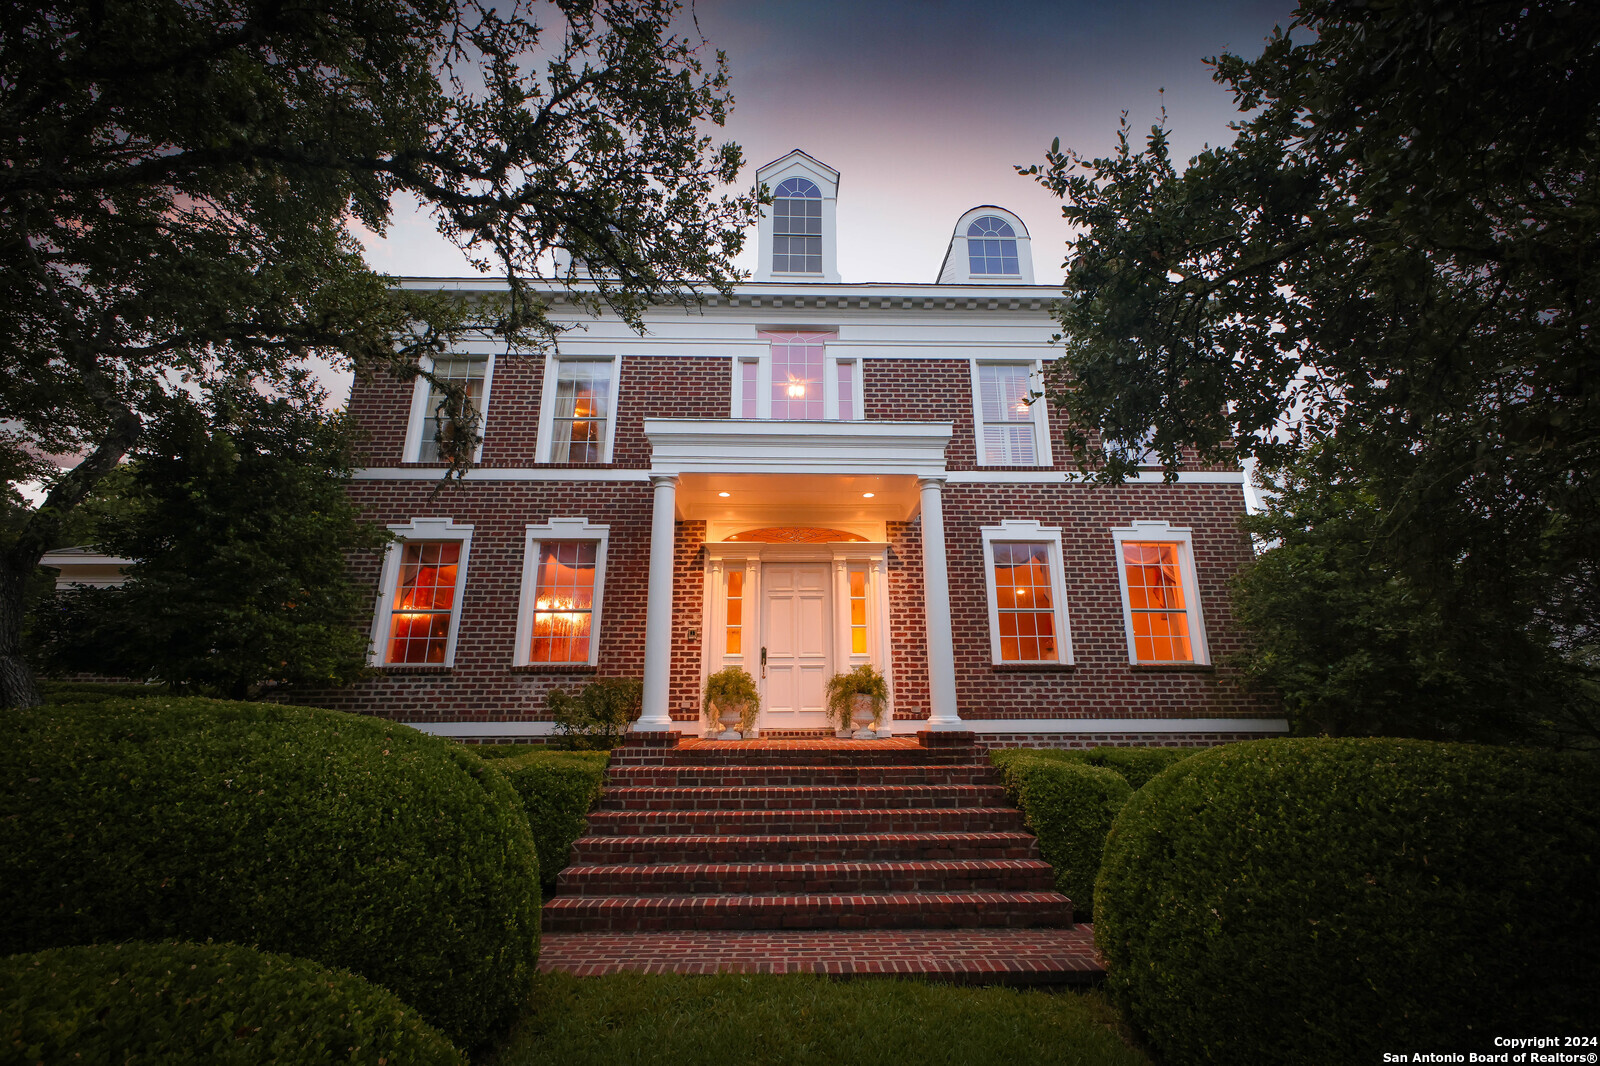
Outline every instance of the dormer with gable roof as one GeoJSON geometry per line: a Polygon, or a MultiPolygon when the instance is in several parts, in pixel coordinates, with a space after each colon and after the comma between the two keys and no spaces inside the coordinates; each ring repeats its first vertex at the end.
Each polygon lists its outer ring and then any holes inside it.
{"type": "Polygon", "coordinates": [[[754,274],[754,281],[794,281],[839,282],[836,247],[838,171],[797,148],[760,168],[756,173],[757,183],[769,189],[774,201],[764,209],[758,227],[759,264],[754,274]]]}
{"type": "Polygon", "coordinates": [[[956,223],[938,279],[938,284],[1034,284],[1034,277],[1029,234],[1021,219],[1012,212],[993,205],[982,205],[965,212],[956,223]]]}

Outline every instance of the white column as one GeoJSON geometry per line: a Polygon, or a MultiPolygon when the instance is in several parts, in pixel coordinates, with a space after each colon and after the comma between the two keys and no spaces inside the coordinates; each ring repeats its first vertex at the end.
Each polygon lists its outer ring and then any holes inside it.
{"type": "Polygon", "coordinates": [[[942,489],[945,477],[919,477],[918,482],[921,493],[921,512],[926,642],[929,673],[930,711],[927,729],[935,731],[960,731],[966,728],[958,715],[953,660],[953,646],[946,552],[942,511],[942,489]]]}
{"type": "Polygon", "coordinates": [[[678,480],[674,475],[651,475],[654,495],[649,563],[644,672],[641,716],[634,726],[637,732],[666,732],[674,730],[669,714],[671,635],[673,608],[673,582],[675,563],[675,492],[678,480]]]}

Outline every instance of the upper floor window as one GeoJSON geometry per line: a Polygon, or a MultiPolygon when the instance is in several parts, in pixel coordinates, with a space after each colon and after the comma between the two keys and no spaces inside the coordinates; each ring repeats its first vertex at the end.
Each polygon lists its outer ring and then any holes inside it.
{"type": "Polygon", "coordinates": [[[980,363],[975,366],[978,460],[981,465],[1049,465],[1049,455],[1043,443],[1047,437],[1043,404],[1033,403],[1036,366],[1030,363],[980,363]]]}
{"type": "Polygon", "coordinates": [[[465,392],[468,409],[468,420],[452,418],[447,410],[447,394],[441,386],[425,377],[417,378],[411,421],[407,434],[406,461],[437,462],[445,460],[447,450],[451,444],[473,430],[481,435],[471,460],[478,461],[482,448],[481,433],[491,362],[489,355],[464,353],[438,357],[428,367],[436,380],[458,386],[465,392]]]}
{"type": "Polygon", "coordinates": [[[452,665],[460,616],[460,603],[472,528],[438,518],[421,519],[389,528],[401,538],[389,548],[385,561],[373,634],[373,664],[391,666],[418,665],[452,665]]]}
{"type": "Polygon", "coordinates": [[[822,273],[822,195],[817,185],[807,179],[795,177],[781,181],[774,194],[773,213],[773,272],[818,274],[822,273]]]}
{"type": "Polygon", "coordinates": [[[1003,276],[1016,276],[1020,274],[1018,247],[1015,232],[1009,223],[994,215],[986,215],[977,219],[968,226],[967,241],[970,273],[974,275],[1003,276]]]}
{"type": "Polygon", "coordinates": [[[547,365],[536,461],[560,463],[609,463],[614,432],[616,369],[615,360],[554,358],[547,365]]]}
{"type": "Polygon", "coordinates": [[[855,357],[830,348],[833,333],[765,331],[760,336],[770,343],[766,357],[750,355],[735,358],[732,417],[789,420],[855,420],[862,412],[862,389],[859,362],[855,357]]]}
{"type": "Polygon", "coordinates": [[[1198,596],[1190,530],[1158,522],[1136,522],[1130,527],[1112,530],[1118,558],[1129,660],[1133,664],[1205,664],[1209,662],[1198,596]]]}

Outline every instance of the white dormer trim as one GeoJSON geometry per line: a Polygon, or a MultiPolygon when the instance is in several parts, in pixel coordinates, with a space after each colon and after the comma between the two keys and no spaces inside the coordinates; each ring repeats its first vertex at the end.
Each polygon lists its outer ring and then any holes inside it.
{"type": "Polygon", "coordinates": [[[799,149],[795,149],[758,169],[755,174],[757,185],[774,190],[785,180],[792,177],[806,178],[817,186],[822,196],[822,270],[820,274],[800,273],[775,273],[772,268],[774,244],[771,205],[763,207],[758,227],[758,265],[752,280],[759,282],[788,281],[812,281],[837,284],[840,280],[837,268],[837,195],[840,172],[799,149]]]}
{"type": "Polygon", "coordinates": [[[1031,252],[1031,239],[1026,227],[1018,215],[995,205],[980,205],[969,210],[957,220],[938,278],[938,284],[961,284],[1034,285],[1034,273],[1031,252]],[[967,242],[967,231],[973,222],[986,215],[997,217],[1010,224],[1016,235],[1019,267],[1019,274],[1010,275],[971,273],[967,242]]]}

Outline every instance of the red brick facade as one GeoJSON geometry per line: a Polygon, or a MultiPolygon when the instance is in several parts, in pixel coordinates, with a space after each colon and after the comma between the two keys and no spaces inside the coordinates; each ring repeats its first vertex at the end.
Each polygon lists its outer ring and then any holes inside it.
{"type": "MultiPolygon", "coordinates": [[[[370,434],[369,463],[383,475],[356,480],[350,490],[367,517],[384,525],[442,516],[473,528],[453,667],[381,667],[378,676],[345,689],[308,694],[320,704],[419,723],[517,722],[547,720],[545,696],[552,687],[577,688],[592,675],[638,677],[643,674],[652,504],[646,418],[726,419],[730,407],[730,361],[696,354],[622,356],[612,463],[584,465],[591,478],[614,470],[620,480],[550,481],[551,464],[535,464],[544,356],[497,356],[487,405],[480,479],[440,487],[434,478],[410,476],[402,457],[414,386],[382,379],[356,383],[350,409],[370,434]],[[526,525],[579,516],[609,528],[597,667],[514,667],[526,525]]],[[[1240,644],[1229,611],[1228,580],[1250,557],[1250,544],[1239,525],[1244,500],[1238,483],[1135,484],[1114,488],[995,474],[995,483],[953,480],[942,491],[958,708],[967,721],[1060,719],[1067,735],[1073,719],[1265,718],[1280,713],[1268,698],[1247,688],[1228,663],[1240,644]],[[985,564],[980,529],[1021,519],[1060,529],[1074,665],[1062,667],[995,667],[991,662],[985,564]],[[1143,520],[1189,528],[1212,667],[1146,668],[1129,665],[1112,528],[1143,520]]],[[[970,364],[965,358],[864,358],[860,364],[866,420],[951,423],[944,465],[952,474],[976,470],[970,364]]],[[[890,648],[896,719],[922,719],[930,714],[921,518],[886,521],[890,648]]],[[[706,521],[677,522],[669,708],[672,718],[694,731],[699,700],[706,521]]],[[[1160,734],[1166,743],[1211,742],[1221,736],[1197,722],[1192,730],[1160,734]]],[[[1016,733],[982,732],[991,747],[1042,735],[1031,725],[1016,733]]],[[[1071,469],[1057,426],[1053,431],[1056,469],[1071,469]]],[[[376,587],[380,560],[368,558],[355,565],[376,587]]],[[[1139,731],[1115,742],[1139,743],[1158,734],[1139,731]]],[[[1075,742],[1046,732],[1044,742],[1075,742]]]]}

